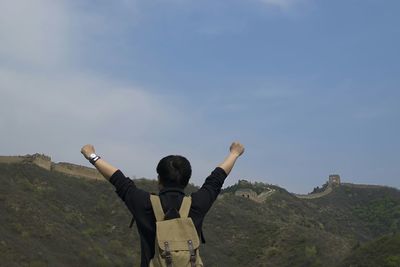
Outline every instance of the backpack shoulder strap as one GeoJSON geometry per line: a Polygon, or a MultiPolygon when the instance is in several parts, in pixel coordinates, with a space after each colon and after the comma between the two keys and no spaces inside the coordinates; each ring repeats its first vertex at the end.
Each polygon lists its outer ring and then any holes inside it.
{"type": "Polygon", "coordinates": [[[158,221],[163,221],[165,216],[161,203],[159,196],[155,195],[150,195],[150,200],[152,205],[153,211],[157,222],[158,221]]]}
{"type": "Polygon", "coordinates": [[[129,228],[133,228],[132,227],[135,221],[135,217],[133,215],[130,223],[129,228]]]}
{"type": "Polygon", "coordinates": [[[181,218],[186,218],[188,217],[191,205],[191,197],[189,196],[185,196],[182,201],[182,203],[179,212],[181,218]]]}

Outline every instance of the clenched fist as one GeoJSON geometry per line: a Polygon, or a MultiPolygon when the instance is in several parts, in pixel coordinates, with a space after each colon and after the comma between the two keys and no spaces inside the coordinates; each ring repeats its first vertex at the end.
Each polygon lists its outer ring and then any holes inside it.
{"type": "Polygon", "coordinates": [[[233,142],[230,147],[230,152],[238,156],[241,156],[244,152],[245,148],[244,147],[241,143],[237,142],[233,142]]]}
{"type": "Polygon", "coordinates": [[[81,152],[87,160],[88,158],[89,160],[89,156],[94,153],[95,153],[95,150],[93,145],[89,144],[86,144],[88,145],[84,145],[81,149],[81,152]]]}

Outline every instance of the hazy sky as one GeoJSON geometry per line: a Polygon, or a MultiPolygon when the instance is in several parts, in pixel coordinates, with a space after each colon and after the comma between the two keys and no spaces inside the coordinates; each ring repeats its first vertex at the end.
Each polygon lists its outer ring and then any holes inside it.
{"type": "Polygon", "coordinates": [[[226,185],[245,179],[280,185],[290,191],[304,193],[325,182],[329,174],[337,173],[347,182],[388,185],[400,188],[400,21],[398,0],[202,0],[124,0],[102,1],[76,0],[0,0],[0,155],[43,153],[50,155],[55,162],[62,161],[88,165],[80,154],[80,147],[86,143],[94,144],[99,154],[131,176],[155,178],[155,167],[161,157],[170,154],[183,154],[193,163],[193,183],[200,185],[205,177],[226,155],[231,141],[240,140],[246,147],[246,152],[227,181],[226,185]]]}

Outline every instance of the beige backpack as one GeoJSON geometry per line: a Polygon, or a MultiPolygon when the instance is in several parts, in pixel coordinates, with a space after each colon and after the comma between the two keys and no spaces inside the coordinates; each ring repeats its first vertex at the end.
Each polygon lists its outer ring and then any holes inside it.
{"type": "Polygon", "coordinates": [[[164,220],[165,215],[163,211],[159,196],[151,195],[150,198],[156,220],[155,254],[153,259],[151,259],[149,267],[203,267],[203,264],[199,255],[199,249],[200,241],[195,227],[191,218],[188,217],[191,204],[191,197],[184,197],[179,212],[180,218],[164,220]]]}

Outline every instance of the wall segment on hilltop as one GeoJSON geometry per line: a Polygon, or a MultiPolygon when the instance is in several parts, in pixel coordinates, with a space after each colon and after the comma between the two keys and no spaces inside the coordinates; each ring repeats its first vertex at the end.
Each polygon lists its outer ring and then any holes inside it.
{"type": "Polygon", "coordinates": [[[269,188],[265,188],[265,189],[262,193],[258,194],[254,191],[251,189],[239,189],[236,191],[235,192],[235,196],[243,197],[253,201],[256,202],[260,203],[264,202],[267,198],[275,192],[275,189],[269,188]]]}
{"type": "Polygon", "coordinates": [[[74,164],[61,162],[62,163],[53,163],[52,166],[52,171],[56,171],[59,172],[73,176],[77,176],[91,179],[100,180],[105,180],[102,176],[96,169],[74,164]]]}
{"type": "Polygon", "coordinates": [[[45,169],[50,170],[51,170],[51,164],[52,166],[51,158],[48,156],[40,154],[35,154],[30,157],[32,158],[27,160],[29,160],[34,164],[45,169]]]}
{"type": "Polygon", "coordinates": [[[102,176],[96,169],[74,164],[68,163],[53,163],[50,157],[46,155],[37,153],[32,155],[16,156],[0,156],[0,163],[13,164],[18,163],[33,164],[49,171],[54,171],[62,173],[73,176],[86,178],[91,179],[100,180],[104,180],[102,176]]]}
{"type": "Polygon", "coordinates": [[[51,166],[52,162],[50,157],[43,154],[39,154],[37,153],[32,155],[18,156],[0,156],[0,163],[23,163],[34,164],[42,168],[49,170],[51,170],[51,166]]]}
{"type": "Polygon", "coordinates": [[[25,159],[24,156],[0,156],[0,163],[12,164],[13,163],[22,163],[24,160],[25,159]]]}

